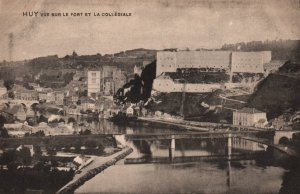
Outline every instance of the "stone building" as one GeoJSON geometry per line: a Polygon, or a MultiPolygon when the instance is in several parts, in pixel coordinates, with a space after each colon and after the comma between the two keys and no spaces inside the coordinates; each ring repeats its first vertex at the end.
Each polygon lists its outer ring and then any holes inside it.
{"type": "Polygon", "coordinates": [[[156,74],[157,76],[164,72],[175,72],[180,68],[203,68],[224,69],[229,69],[230,67],[230,62],[231,52],[229,51],[180,51],[176,52],[166,51],[160,51],[162,52],[157,52],[157,65],[156,74]]]}
{"type": "Polygon", "coordinates": [[[64,105],[64,98],[65,96],[64,91],[54,91],[54,95],[55,101],[54,101],[56,105],[64,105]]]}
{"type": "Polygon", "coordinates": [[[254,108],[250,108],[244,107],[246,108],[243,108],[234,112],[233,113],[233,125],[242,126],[262,127],[263,127],[267,124],[267,120],[266,113],[258,110],[254,108]]]}
{"type": "Polygon", "coordinates": [[[265,64],[264,66],[264,70],[266,74],[273,73],[278,70],[282,65],[283,67],[284,61],[278,60],[273,60],[270,62],[265,64]]]}
{"type": "Polygon", "coordinates": [[[271,51],[247,52],[217,51],[202,51],[165,51],[157,52],[157,57],[156,78],[153,84],[154,89],[160,92],[177,92],[182,91],[200,93],[211,91],[211,89],[221,88],[222,84],[224,85],[237,82],[241,85],[248,83],[257,83],[266,73],[265,65],[271,62],[271,51]],[[202,77],[206,79],[190,82],[189,75],[197,75],[193,77],[202,77]],[[183,75],[175,78],[165,75],[169,74],[171,75],[176,73],[183,75]],[[184,80],[186,84],[179,84],[177,80],[184,80]],[[235,81],[240,79],[246,82],[235,81]],[[184,85],[186,89],[182,89],[184,85]]]}
{"type": "Polygon", "coordinates": [[[167,51],[157,52],[157,69],[156,74],[157,76],[164,72],[175,72],[181,68],[191,68],[202,69],[200,68],[209,69],[222,69],[231,72],[264,73],[264,64],[271,62],[271,51],[247,52],[216,51],[179,51],[175,52],[167,51]]]}
{"type": "Polygon", "coordinates": [[[88,83],[87,81],[88,87],[88,96],[91,96],[96,97],[100,92],[101,76],[101,71],[94,70],[92,71],[88,71],[88,83]]]}
{"type": "Polygon", "coordinates": [[[264,73],[264,64],[269,63],[271,60],[271,51],[261,51],[259,52],[232,52],[231,61],[231,72],[238,72],[257,73],[264,73]]]}
{"type": "Polygon", "coordinates": [[[163,73],[163,74],[159,76],[154,80],[153,85],[153,90],[163,92],[180,92],[199,93],[208,93],[221,88],[221,84],[217,83],[211,84],[206,84],[201,82],[201,81],[192,83],[187,79],[175,79],[171,77],[172,73],[163,73]]]}
{"type": "Polygon", "coordinates": [[[90,96],[96,98],[100,95],[109,96],[113,96],[117,91],[120,88],[126,83],[126,77],[125,73],[121,69],[116,66],[104,66],[98,70],[88,71],[88,96],[90,96]]]}

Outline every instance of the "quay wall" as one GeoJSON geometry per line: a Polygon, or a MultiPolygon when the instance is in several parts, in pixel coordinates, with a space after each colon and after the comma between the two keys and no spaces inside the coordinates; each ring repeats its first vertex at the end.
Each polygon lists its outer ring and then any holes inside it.
{"type": "Polygon", "coordinates": [[[127,147],[123,149],[120,154],[110,160],[95,168],[90,170],[84,175],[79,178],[75,181],[65,186],[56,193],[57,194],[65,194],[72,193],[87,181],[91,179],[98,174],[107,168],[113,165],[118,161],[124,158],[131,153],[132,153],[133,149],[128,147],[127,147]]]}
{"type": "Polygon", "coordinates": [[[199,130],[202,131],[206,128],[209,129],[213,129],[216,127],[224,127],[233,128],[233,127],[250,130],[257,131],[269,131],[271,130],[266,128],[262,128],[247,126],[240,126],[227,123],[221,123],[203,122],[194,121],[182,120],[173,120],[152,118],[144,117],[139,117],[138,120],[148,122],[160,123],[164,124],[175,125],[173,126],[179,125],[183,125],[187,127],[199,127],[199,130]]]}

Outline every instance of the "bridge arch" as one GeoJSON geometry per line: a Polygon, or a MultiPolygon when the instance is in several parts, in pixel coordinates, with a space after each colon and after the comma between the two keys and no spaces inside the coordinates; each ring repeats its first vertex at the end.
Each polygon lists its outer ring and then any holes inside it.
{"type": "Polygon", "coordinates": [[[284,136],[280,138],[278,142],[278,144],[287,145],[290,139],[288,137],[284,136]]]}
{"type": "Polygon", "coordinates": [[[30,109],[33,111],[37,110],[37,106],[40,104],[37,102],[34,103],[30,105],[30,109]]]}
{"type": "Polygon", "coordinates": [[[24,110],[25,110],[26,113],[28,109],[29,110],[30,107],[29,107],[25,104],[24,103],[20,103],[20,105],[22,105],[24,110]]]}
{"type": "Polygon", "coordinates": [[[10,104],[6,102],[4,102],[0,104],[0,109],[5,107],[8,108],[10,107],[10,104]]]}
{"type": "Polygon", "coordinates": [[[300,133],[300,131],[287,130],[283,130],[281,131],[275,131],[274,142],[273,142],[275,145],[278,144],[286,143],[287,141],[292,139],[293,138],[293,134],[298,133],[300,133]]]}

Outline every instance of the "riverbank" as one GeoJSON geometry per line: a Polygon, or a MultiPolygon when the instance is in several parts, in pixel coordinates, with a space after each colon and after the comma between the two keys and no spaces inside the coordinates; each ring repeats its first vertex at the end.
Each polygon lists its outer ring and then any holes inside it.
{"type": "Polygon", "coordinates": [[[113,165],[118,161],[122,159],[128,155],[133,151],[132,148],[126,147],[122,149],[122,150],[107,157],[96,157],[93,162],[89,165],[82,169],[80,173],[75,175],[72,181],[71,181],[63,187],[56,194],[72,193],[78,188],[86,182],[105,169],[112,165],[113,165]]]}
{"type": "MultiPolygon", "coordinates": [[[[241,128],[241,126],[231,125],[233,124],[222,123],[202,122],[195,121],[191,121],[180,119],[163,119],[152,117],[138,117],[138,119],[139,121],[156,123],[170,125],[178,127],[181,127],[190,130],[202,132],[206,132],[217,129],[218,128],[226,129],[231,128],[241,128]]],[[[244,129],[256,131],[270,131],[270,129],[261,128],[253,127],[249,127],[243,126],[242,128],[244,129]]]]}
{"type": "Polygon", "coordinates": [[[217,127],[226,127],[226,123],[225,125],[217,123],[213,123],[189,121],[184,120],[180,119],[174,120],[176,119],[163,119],[151,117],[152,118],[146,117],[138,117],[138,119],[139,121],[156,123],[175,126],[177,127],[181,127],[190,130],[198,131],[202,132],[206,132],[212,130],[217,127]]]}

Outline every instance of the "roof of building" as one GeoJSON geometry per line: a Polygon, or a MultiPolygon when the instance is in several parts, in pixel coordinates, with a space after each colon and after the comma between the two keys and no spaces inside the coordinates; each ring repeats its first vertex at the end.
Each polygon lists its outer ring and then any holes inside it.
{"type": "Polygon", "coordinates": [[[89,97],[81,97],[80,99],[81,103],[95,103],[95,100],[89,97]]]}
{"type": "Polygon", "coordinates": [[[245,107],[241,109],[236,112],[245,113],[253,114],[258,113],[265,113],[262,111],[258,110],[254,108],[245,107]]]}

